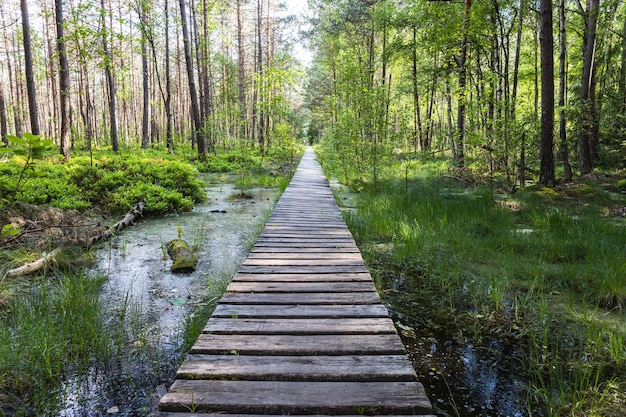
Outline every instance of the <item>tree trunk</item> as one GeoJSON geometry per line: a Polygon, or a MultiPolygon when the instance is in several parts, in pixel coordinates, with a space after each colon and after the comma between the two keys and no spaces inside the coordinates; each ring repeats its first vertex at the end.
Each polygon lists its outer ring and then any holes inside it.
{"type": "Polygon", "coordinates": [[[201,159],[205,159],[207,152],[207,145],[201,119],[198,98],[198,94],[194,77],[193,60],[191,54],[191,49],[186,11],[185,0],[179,0],[180,9],[181,15],[183,42],[188,83],[190,92],[191,104],[192,120],[194,132],[196,136],[198,154],[201,159]]]}
{"type": "Polygon", "coordinates": [[[462,30],[462,37],[459,62],[459,92],[458,107],[457,130],[457,136],[456,151],[453,155],[457,166],[462,168],[465,164],[465,129],[466,106],[466,96],[467,70],[466,66],[468,43],[467,34],[469,27],[471,0],[465,0],[464,14],[462,30]]]}
{"type": "Polygon", "coordinates": [[[584,17],[585,25],[585,38],[583,41],[583,61],[581,87],[581,108],[579,124],[578,145],[578,154],[579,170],[581,175],[591,172],[593,168],[591,142],[597,140],[594,136],[596,119],[595,114],[595,99],[594,66],[598,16],[600,5],[600,0],[587,0],[587,10],[582,12],[584,17]]]}
{"type": "Polygon", "coordinates": [[[559,0],[559,100],[558,104],[559,108],[559,125],[560,153],[561,159],[564,169],[564,181],[572,181],[572,168],[569,159],[569,154],[567,140],[567,134],[566,130],[567,124],[565,107],[566,103],[566,85],[567,81],[566,72],[567,47],[566,42],[566,19],[565,0],[559,0]]]}
{"type": "Polygon", "coordinates": [[[40,133],[36,95],[34,70],[33,65],[29,18],[27,0],[20,0],[21,11],[22,15],[23,40],[25,64],[25,68],[28,99],[31,131],[34,135],[39,135],[40,133]]]}
{"type": "Polygon", "coordinates": [[[552,0],[540,0],[540,41],[541,63],[541,111],[540,174],[539,183],[549,187],[554,187],[555,183],[554,148],[554,57],[552,7],[552,0]]]}
{"type": "Polygon", "coordinates": [[[150,134],[149,130],[150,112],[149,100],[150,96],[148,59],[147,40],[148,33],[147,10],[147,6],[145,1],[141,1],[139,13],[141,32],[141,41],[142,69],[142,140],[141,145],[144,150],[148,147],[150,134]]]}
{"type": "Polygon", "coordinates": [[[265,97],[264,94],[264,86],[265,80],[263,79],[264,73],[262,37],[262,12],[263,0],[257,0],[257,40],[258,44],[257,49],[257,59],[258,83],[259,96],[257,105],[261,108],[257,111],[258,117],[258,142],[261,155],[264,155],[265,139],[265,113],[263,109],[265,97]]]}
{"type": "Polygon", "coordinates": [[[238,90],[239,108],[240,112],[239,117],[239,133],[241,139],[245,139],[247,135],[246,130],[246,126],[247,112],[245,96],[245,53],[243,39],[243,22],[241,10],[241,0],[237,0],[237,38],[238,60],[238,90]]]}
{"type": "Polygon", "coordinates": [[[3,85],[0,81],[0,139],[4,146],[9,146],[8,141],[6,137],[8,133],[7,118],[6,111],[6,107],[4,95],[4,90],[3,85]]]}
{"type": "Polygon", "coordinates": [[[61,117],[60,140],[60,153],[67,162],[70,157],[70,112],[69,69],[65,44],[64,29],[64,20],[63,15],[62,0],[55,0],[55,19],[57,38],[57,44],[59,64],[60,109],[61,117]]]}
{"type": "Polygon", "coordinates": [[[170,54],[169,35],[169,13],[168,0],[165,0],[165,67],[166,96],[165,100],[166,122],[166,142],[168,150],[174,151],[175,147],[173,139],[173,120],[171,105],[171,99],[172,95],[171,90],[171,74],[169,54],[170,54]]]}
{"type": "Polygon", "coordinates": [[[119,150],[119,146],[117,126],[116,105],[116,88],[112,70],[113,62],[112,55],[109,50],[107,38],[109,36],[106,24],[106,15],[105,0],[101,0],[101,18],[102,42],[104,58],[104,69],[108,87],[110,130],[111,143],[113,151],[117,153],[119,150]]]}
{"type": "Polygon", "coordinates": [[[418,70],[417,65],[418,61],[417,50],[417,27],[413,26],[412,65],[412,72],[413,94],[413,110],[414,128],[413,151],[415,153],[422,148],[422,141],[423,143],[422,133],[421,112],[419,99],[418,82],[418,70]]]}

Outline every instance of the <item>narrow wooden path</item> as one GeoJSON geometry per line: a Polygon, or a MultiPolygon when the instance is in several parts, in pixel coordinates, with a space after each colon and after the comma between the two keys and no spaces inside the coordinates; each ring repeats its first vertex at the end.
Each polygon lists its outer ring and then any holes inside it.
{"type": "Polygon", "coordinates": [[[221,300],[203,332],[185,359],[169,392],[160,400],[160,417],[188,416],[192,413],[282,415],[426,415],[432,413],[431,405],[406,355],[405,350],[385,307],[381,303],[371,278],[311,149],[308,149],[290,185],[283,194],[259,239],[221,300]]]}

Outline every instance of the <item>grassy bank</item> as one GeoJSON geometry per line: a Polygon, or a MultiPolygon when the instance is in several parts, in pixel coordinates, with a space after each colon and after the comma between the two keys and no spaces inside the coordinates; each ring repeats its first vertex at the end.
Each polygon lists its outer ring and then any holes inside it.
{"type": "MultiPolygon", "coordinates": [[[[496,338],[520,353],[510,360],[521,361],[510,368],[528,370],[525,402],[531,415],[592,415],[617,416],[626,413],[626,360],[624,314],[626,306],[626,237],[625,224],[619,210],[625,203],[616,180],[607,187],[602,185],[611,177],[564,185],[555,190],[535,187],[519,190],[514,195],[502,194],[488,185],[467,187],[470,182],[449,173],[449,168],[436,160],[421,160],[408,171],[403,164],[387,168],[385,177],[379,179],[375,188],[362,179],[352,182],[352,190],[358,189],[355,209],[347,212],[345,216],[383,295],[403,302],[401,316],[414,327],[416,339],[439,334],[448,326],[459,326],[459,333],[455,337],[478,343],[485,338],[496,338]],[[429,304],[429,312],[420,307],[426,298],[429,304]]],[[[333,172],[333,163],[326,163],[327,173],[333,172]]]]}

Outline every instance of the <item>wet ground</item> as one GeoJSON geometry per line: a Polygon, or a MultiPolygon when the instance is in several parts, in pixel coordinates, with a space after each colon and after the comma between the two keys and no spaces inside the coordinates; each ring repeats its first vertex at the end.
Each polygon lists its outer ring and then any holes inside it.
{"type": "Polygon", "coordinates": [[[437,416],[492,417],[522,417],[527,415],[525,400],[524,370],[520,368],[520,354],[514,342],[490,336],[489,332],[474,328],[476,324],[462,318],[460,314],[435,305],[427,298],[407,288],[398,290],[384,283],[378,283],[383,293],[382,299],[389,309],[420,381],[423,383],[437,416]]]}
{"type": "Polygon", "coordinates": [[[185,318],[207,299],[213,286],[223,286],[234,274],[245,257],[278,194],[277,189],[254,189],[249,191],[253,198],[234,202],[229,197],[240,191],[231,184],[208,185],[208,201],[195,207],[192,212],[163,218],[142,220],[102,246],[96,253],[97,263],[94,273],[105,273],[109,278],[102,295],[102,302],[113,323],[123,322],[130,346],[122,350],[105,366],[92,369],[89,374],[69,379],[62,391],[64,408],[59,415],[64,417],[93,416],[145,416],[155,409],[159,399],[171,382],[181,357],[182,333],[185,318]],[[171,263],[165,252],[166,242],[179,237],[196,247],[199,260],[195,273],[175,274],[170,272],[171,263]]]}
{"type": "MultiPolygon", "coordinates": [[[[519,369],[521,352],[516,348],[516,342],[489,336],[489,332],[475,327],[476,323],[457,311],[451,310],[437,301],[437,295],[422,292],[418,277],[408,277],[401,273],[394,272],[393,266],[368,262],[382,300],[387,307],[405,345],[407,352],[433,406],[435,415],[446,417],[524,417],[528,415],[526,404],[525,375],[523,369],[519,369]]],[[[332,181],[331,185],[343,211],[355,211],[357,202],[356,195],[336,181],[332,181]]]]}

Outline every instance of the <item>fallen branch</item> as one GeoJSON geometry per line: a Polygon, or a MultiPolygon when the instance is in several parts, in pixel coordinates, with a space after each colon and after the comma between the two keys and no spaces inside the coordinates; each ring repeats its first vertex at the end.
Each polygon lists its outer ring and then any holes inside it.
{"type": "MultiPolygon", "coordinates": [[[[88,243],[90,245],[109,238],[113,236],[125,228],[133,224],[136,219],[142,215],[145,205],[142,201],[133,206],[129,211],[122,219],[111,227],[106,229],[100,234],[90,239],[88,243]]],[[[16,268],[9,270],[6,274],[7,277],[14,277],[29,274],[37,271],[43,268],[55,259],[53,258],[64,248],[60,244],[57,248],[34,261],[16,268]]]]}
{"type": "Polygon", "coordinates": [[[61,251],[62,247],[57,247],[57,248],[38,259],[34,261],[8,271],[6,275],[8,277],[12,277],[25,275],[34,272],[43,268],[53,261],[56,255],[61,251]]]}
{"type": "Polygon", "coordinates": [[[99,235],[94,237],[89,241],[89,245],[105,240],[113,236],[125,228],[134,224],[134,221],[143,214],[143,211],[146,205],[142,202],[139,202],[129,210],[122,220],[121,220],[109,228],[108,228],[99,235]]]}

